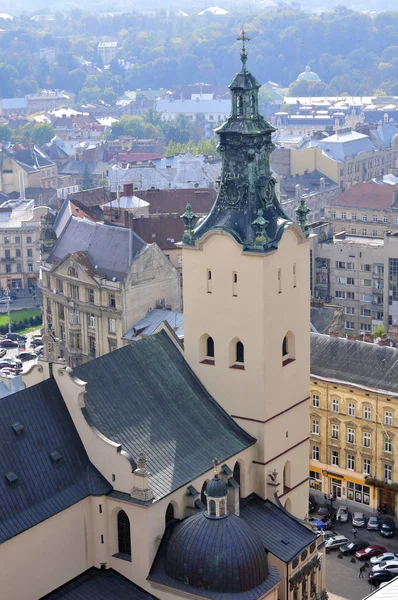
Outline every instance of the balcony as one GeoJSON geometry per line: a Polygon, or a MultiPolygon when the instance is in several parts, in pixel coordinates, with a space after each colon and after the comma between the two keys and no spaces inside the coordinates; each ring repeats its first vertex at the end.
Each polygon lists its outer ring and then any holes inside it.
{"type": "Polygon", "coordinates": [[[66,348],[68,353],[71,355],[75,356],[80,355],[82,354],[82,350],[81,348],[77,348],[71,347],[67,345],[65,345],[66,348]]]}

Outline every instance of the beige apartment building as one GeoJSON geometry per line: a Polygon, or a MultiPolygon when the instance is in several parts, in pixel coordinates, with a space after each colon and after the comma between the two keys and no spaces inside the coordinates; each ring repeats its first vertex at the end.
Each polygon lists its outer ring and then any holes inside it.
{"type": "Polygon", "coordinates": [[[0,286],[2,291],[9,290],[15,292],[25,293],[36,288],[39,275],[40,249],[40,224],[42,216],[47,214],[49,209],[45,207],[34,207],[34,200],[8,200],[0,204],[0,286]]]}
{"type": "Polygon", "coordinates": [[[43,257],[41,265],[41,287],[43,294],[43,307],[44,327],[51,330],[61,341],[61,354],[71,367],[117,349],[123,345],[122,335],[153,308],[167,307],[174,311],[180,309],[180,290],[178,273],[156,244],[147,244],[129,229],[94,222],[72,216],[52,249],[43,257]]]}
{"type": "Polygon", "coordinates": [[[398,188],[393,184],[368,182],[359,184],[347,190],[332,200],[325,216],[329,219],[335,232],[345,231],[349,235],[378,237],[382,238],[386,232],[398,230],[398,188]]]}
{"type": "Polygon", "coordinates": [[[398,400],[396,378],[398,363],[398,351],[394,348],[311,333],[311,380],[309,405],[310,417],[310,486],[325,494],[333,494],[337,501],[350,501],[352,509],[374,508],[386,503],[389,514],[395,515],[398,472],[397,454],[398,400]]]}
{"type": "Polygon", "coordinates": [[[37,148],[19,150],[11,153],[4,151],[0,154],[0,191],[6,194],[14,192],[19,192],[23,197],[25,189],[30,187],[57,188],[58,183],[57,166],[37,148]]]}

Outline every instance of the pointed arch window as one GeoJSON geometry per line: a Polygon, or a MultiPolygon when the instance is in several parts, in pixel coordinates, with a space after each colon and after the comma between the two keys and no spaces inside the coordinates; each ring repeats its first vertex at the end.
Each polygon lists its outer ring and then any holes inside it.
{"type": "Polygon", "coordinates": [[[216,504],[214,500],[210,500],[209,503],[209,514],[212,516],[216,516],[216,504]]]}
{"type": "Polygon", "coordinates": [[[250,111],[251,117],[254,117],[255,115],[255,98],[253,93],[250,97],[250,111]]]}
{"type": "Polygon", "coordinates": [[[208,364],[213,365],[215,364],[215,346],[214,341],[212,337],[206,334],[200,337],[200,362],[204,364],[208,364]]]}
{"type": "Polygon", "coordinates": [[[119,510],[117,517],[117,522],[118,544],[118,553],[131,558],[131,542],[130,521],[127,515],[124,510],[119,510]]]}
{"type": "Polygon", "coordinates": [[[165,517],[165,521],[166,525],[175,519],[174,511],[174,507],[172,503],[169,503],[167,507],[165,517]]]}
{"type": "Polygon", "coordinates": [[[214,358],[215,354],[214,346],[214,342],[213,338],[209,336],[206,341],[206,356],[210,358],[214,358]]]}

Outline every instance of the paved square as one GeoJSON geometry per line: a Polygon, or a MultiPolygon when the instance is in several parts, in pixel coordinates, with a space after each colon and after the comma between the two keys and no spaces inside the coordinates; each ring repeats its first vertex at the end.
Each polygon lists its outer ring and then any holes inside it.
{"type": "Polygon", "coordinates": [[[337,559],[338,551],[333,551],[326,556],[326,588],[328,592],[330,600],[362,600],[369,594],[376,589],[369,584],[367,580],[367,572],[364,573],[364,578],[358,578],[360,566],[363,564],[360,560],[353,564],[349,561],[353,558],[349,556],[345,556],[341,559],[337,559]]]}

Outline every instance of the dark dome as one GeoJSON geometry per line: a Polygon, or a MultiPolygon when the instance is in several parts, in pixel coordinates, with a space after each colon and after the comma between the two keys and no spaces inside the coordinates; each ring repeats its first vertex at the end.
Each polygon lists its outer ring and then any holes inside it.
{"type": "Polygon", "coordinates": [[[224,481],[220,479],[217,473],[212,480],[207,484],[206,489],[206,493],[207,497],[218,498],[223,497],[227,495],[227,486],[224,481]]]}
{"type": "Polygon", "coordinates": [[[203,511],[195,516],[187,518],[175,526],[165,551],[165,569],[168,576],[186,585],[220,593],[240,593],[254,589],[264,582],[268,576],[268,564],[265,550],[261,541],[254,530],[241,519],[234,514],[222,519],[208,519],[203,511]]]}

